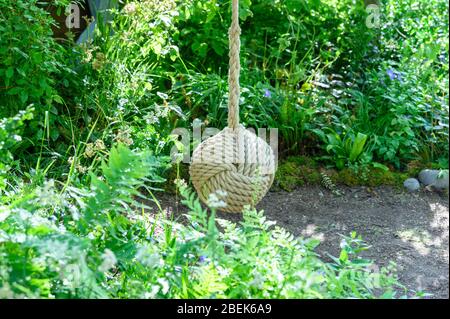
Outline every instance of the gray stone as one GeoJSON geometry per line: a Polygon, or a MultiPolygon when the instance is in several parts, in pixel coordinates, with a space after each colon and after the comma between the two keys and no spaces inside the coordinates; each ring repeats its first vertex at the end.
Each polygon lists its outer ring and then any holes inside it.
{"type": "Polygon", "coordinates": [[[433,186],[438,189],[449,189],[449,175],[448,171],[444,171],[446,172],[442,172],[437,178],[433,186]]]}
{"type": "Polygon", "coordinates": [[[433,186],[438,189],[448,189],[449,187],[449,176],[448,171],[449,170],[445,171],[425,169],[420,172],[418,177],[420,182],[426,186],[430,186],[429,185],[433,186]]]}
{"type": "Polygon", "coordinates": [[[424,169],[419,173],[418,178],[421,183],[426,186],[431,185],[435,183],[438,175],[439,174],[439,170],[424,169]]]}
{"type": "Polygon", "coordinates": [[[408,191],[412,192],[416,191],[420,189],[420,184],[418,180],[414,178],[408,178],[408,179],[404,181],[404,186],[408,191]]]}

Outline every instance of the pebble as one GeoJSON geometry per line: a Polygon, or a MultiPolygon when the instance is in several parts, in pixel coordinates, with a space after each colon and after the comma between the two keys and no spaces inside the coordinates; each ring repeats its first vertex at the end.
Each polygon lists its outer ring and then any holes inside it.
{"type": "Polygon", "coordinates": [[[444,172],[442,178],[438,178],[440,171],[436,170],[425,169],[420,172],[418,177],[420,182],[426,186],[431,185],[438,189],[448,189],[449,187],[449,174],[444,172]]]}
{"type": "Polygon", "coordinates": [[[437,179],[433,186],[438,189],[449,189],[449,175],[447,174],[446,176],[437,179]]]}
{"type": "Polygon", "coordinates": [[[420,189],[420,184],[418,180],[414,178],[409,178],[405,180],[403,185],[408,191],[412,192],[416,191],[420,189]]]}

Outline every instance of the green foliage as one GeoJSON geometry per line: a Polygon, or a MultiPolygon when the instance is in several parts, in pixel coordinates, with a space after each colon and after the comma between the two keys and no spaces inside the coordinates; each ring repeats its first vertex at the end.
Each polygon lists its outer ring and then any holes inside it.
{"type": "Polygon", "coordinates": [[[64,115],[67,109],[65,91],[70,88],[76,88],[73,85],[76,74],[73,69],[77,50],[57,42],[53,37],[52,28],[55,22],[46,8],[51,6],[60,12],[71,2],[67,0],[53,0],[46,3],[35,0],[26,1],[22,0],[14,1],[1,0],[0,5],[0,31],[2,35],[0,39],[0,118],[13,116],[31,105],[34,109],[34,117],[23,126],[23,140],[14,147],[14,157],[20,163],[19,167],[27,169],[34,167],[40,162],[43,151],[47,154],[51,153],[55,158],[57,145],[64,145],[60,136],[67,132],[64,128],[67,123],[67,119],[64,115]],[[43,145],[43,138],[48,142],[43,145]]]}
{"type": "Polygon", "coordinates": [[[5,186],[5,175],[9,169],[9,165],[12,163],[13,159],[12,151],[17,147],[17,143],[21,141],[22,137],[18,135],[25,121],[33,119],[33,108],[28,108],[25,110],[20,112],[15,116],[11,118],[6,118],[0,119],[0,195],[5,186]]]}
{"type": "MultiPolygon", "coordinates": [[[[403,168],[407,162],[420,157],[426,162],[438,162],[447,167],[448,149],[448,77],[446,73],[448,54],[448,22],[445,2],[431,1],[426,4],[413,0],[398,2],[389,1],[381,6],[381,27],[369,28],[366,24],[367,14],[361,2],[339,1],[241,1],[242,47],[242,77],[241,122],[250,127],[275,127],[279,128],[282,150],[289,154],[311,154],[328,145],[314,133],[330,128],[337,132],[345,131],[350,128],[367,136],[366,147],[370,148],[368,162],[375,160],[403,168]],[[423,12],[429,12],[433,17],[428,19],[423,12]]],[[[174,33],[180,55],[192,71],[175,82],[173,94],[180,96],[178,101],[190,119],[199,118],[210,125],[222,127],[226,124],[226,109],[227,29],[229,25],[229,2],[217,1],[204,2],[191,0],[182,3],[176,26],[181,31],[174,33]]],[[[342,167],[342,159],[335,162],[342,167]]]]}
{"type": "Polygon", "coordinates": [[[398,167],[408,161],[419,158],[426,162],[441,161],[444,166],[448,166],[448,135],[448,1],[429,1],[425,2],[410,0],[403,1],[388,1],[381,6],[382,21],[380,29],[375,30],[378,36],[369,59],[365,84],[359,99],[360,103],[356,114],[355,125],[363,132],[372,132],[375,156],[381,160],[393,163],[398,167]],[[427,11],[431,14],[422,14],[427,11]]]}
{"type": "Polygon", "coordinates": [[[331,129],[328,129],[329,133],[327,134],[320,130],[316,131],[319,136],[323,139],[326,146],[326,151],[332,155],[324,158],[332,159],[338,169],[343,169],[345,165],[351,164],[355,162],[360,159],[363,154],[368,136],[364,134],[358,132],[356,135],[351,132],[345,133],[343,137],[331,129]]]}
{"type": "MultiPolygon", "coordinates": [[[[63,60],[63,48],[52,38],[51,25],[53,21],[48,12],[38,5],[37,0],[25,1],[21,0],[15,1],[1,0],[0,5],[0,31],[2,35],[0,42],[0,88],[1,92],[0,99],[0,104],[13,112],[23,109],[30,103],[35,103],[37,107],[48,109],[54,102],[63,103],[56,89],[56,75],[60,73],[64,67],[63,60]]],[[[12,115],[1,112],[0,115],[12,115]]],[[[62,5],[61,0],[57,4],[62,5]]],[[[69,1],[63,1],[65,5],[69,1]]]]}
{"type": "Polygon", "coordinates": [[[143,222],[136,221],[138,204],[133,197],[138,194],[137,189],[148,182],[148,178],[157,179],[155,171],[160,164],[149,152],[138,154],[120,145],[111,150],[108,161],[102,164],[102,177],[93,176],[89,189],[70,186],[60,191],[52,179],[27,196],[1,207],[0,233],[2,244],[0,248],[0,284],[3,297],[10,295],[16,297],[22,296],[55,298],[72,297],[96,298],[107,297],[109,293],[100,283],[110,281],[105,273],[116,265],[116,255],[124,263],[131,263],[131,254],[135,253],[139,240],[147,239],[143,222]]]}
{"type": "MultiPolygon", "coordinates": [[[[334,2],[326,1],[271,1],[260,0],[241,2],[242,45],[243,67],[241,82],[242,91],[241,120],[245,125],[255,127],[279,127],[282,147],[292,154],[309,151],[313,142],[311,131],[316,125],[314,119],[318,112],[317,104],[324,104],[318,97],[311,94],[318,79],[348,63],[356,64],[363,58],[372,34],[364,25],[364,11],[361,3],[355,4],[349,1],[334,2]]],[[[182,94],[188,97],[185,104],[190,116],[204,119],[207,123],[221,127],[225,125],[226,113],[226,90],[222,84],[227,68],[227,31],[229,24],[229,3],[225,1],[184,1],[182,7],[179,20],[180,36],[177,40],[181,55],[185,61],[190,61],[195,72],[212,73],[212,75],[182,78],[182,87],[187,89],[182,94]],[[209,79],[215,79],[219,86],[211,86],[209,79]],[[191,108],[201,106],[202,113],[191,108]],[[183,42],[188,37],[188,43],[183,42]]]]}
{"type": "Polygon", "coordinates": [[[150,213],[137,199],[140,195],[138,189],[145,185],[147,179],[155,179],[158,160],[148,152],[136,153],[120,145],[112,149],[108,161],[103,163],[101,176],[92,175],[90,188],[67,187],[62,190],[51,180],[21,198],[11,202],[4,202],[0,209],[0,297],[67,298],[364,298],[396,297],[395,289],[403,289],[389,269],[375,270],[372,263],[357,256],[366,246],[354,235],[344,238],[341,255],[331,263],[322,262],[313,251],[318,242],[295,237],[267,220],[261,212],[246,209],[242,223],[238,225],[225,220],[215,219],[215,208],[208,213],[183,183],[178,183],[184,204],[190,208],[187,224],[179,224],[162,213],[150,213]]]}
{"type": "MultiPolygon", "coordinates": [[[[400,3],[388,1],[381,6],[382,20],[379,28],[367,28],[366,23],[367,14],[362,2],[321,0],[317,1],[241,1],[242,48],[241,105],[241,121],[248,127],[277,127],[280,134],[280,148],[284,155],[315,155],[342,168],[347,164],[365,166],[374,161],[390,164],[402,169],[411,161],[419,158],[424,162],[435,162],[444,168],[448,166],[448,78],[446,70],[448,57],[447,16],[444,3],[432,0],[426,4],[413,0],[405,0],[400,3]],[[330,129],[343,136],[349,129],[366,135],[365,150],[358,160],[346,161],[347,154],[338,147],[322,138],[330,129]],[[327,160],[328,151],[333,152],[334,161],[327,160]]],[[[229,1],[165,1],[143,0],[128,3],[111,12],[114,21],[105,25],[99,20],[94,41],[83,44],[80,48],[57,44],[51,37],[52,18],[34,1],[23,3],[2,1],[2,27],[4,31],[0,72],[4,81],[19,81],[16,89],[1,90],[0,100],[11,117],[31,102],[35,103],[36,115],[26,133],[27,137],[16,152],[31,167],[45,137],[42,162],[48,165],[56,158],[62,170],[69,157],[75,155],[67,149],[102,138],[107,145],[112,145],[118,131],[129,131],[129,139],[138,147],[150,147],[165,153],[169,152],[167,136],[175,126],[191,126],[192,120],[199,118],[205,125],[221,128],[226,125],[228,49],[227,31],[230,20],[229,1]],[[20,16],[5,14],[20,9],[26,11],[20,16]],[[21,32],[23,36],[13,37],[13,33],[21,32]],[[45,56],[45,61],[39,63],[39,56],[45,56]]],[[[65,1],[55,1],[55,5],[64,5],[65,1]]]]}
{"type": "Polygon", "coordinates": [[[184,113],[167,93],[166,83],[175,76],[168,70],[178,56],[178,48],[173,44],[172,33],[176,31],[174,24],[176,13],[173,1],[155,1],[147,0],[125,6],[119,9],[110,11],[114,21],[106,24],[99,23],[99,27],[95,29],[95,39],[82,44],[80,48],[80,62],[76,69],[78,83],[74,90],[67,92],[71,105],[66,123],[66,132],[70,132],[74,127],[82,129],[81,134],[66,137],[66,142],[75,140],[75,145],[79,136],[92,142],[97,138],[103,138],[107,144],[113,144],[118,137],[125,138],[124,143],[139,148],[153,148],[156,152],[168,154],[169,149],[169,135],[176,122],[184,113]]]}

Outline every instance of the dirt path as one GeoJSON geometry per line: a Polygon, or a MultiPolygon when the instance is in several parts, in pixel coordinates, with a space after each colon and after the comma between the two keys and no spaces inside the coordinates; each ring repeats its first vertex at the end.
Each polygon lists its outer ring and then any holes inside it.
{"type": "MultiPolygon", "coordinates": [[[[322,241],[316,251],[326,259],[326,252],[336,256],[339,252],[340,234],[348,235],[351,231],[355,231],[362,236],[365,241],[372,246],[364,255],[373,260],[379,266],[386,266],[390,260],[396,261],[400,281],[410,289],[423,290],[433,294],[433,298],[449,298],[449,204],[448,195],[426,192],[412,194],[382,187],[371,190],[364,187],[348,188],[341,189],[346,193],[341,197],[336,197],[326,190],[318,187],[304,187],[291,192],[269,192],[259,205],[257,209],[264,209],[267,217],[294,234],[307,237],[314,236],[322,241]]],[[[177,208],[173,197],[164,194],[161,199],[164,207],[182,213],[183,209],[177,208]]],[[[219,214],[223,218],[239,221],[241,215],[219,214]]]]}

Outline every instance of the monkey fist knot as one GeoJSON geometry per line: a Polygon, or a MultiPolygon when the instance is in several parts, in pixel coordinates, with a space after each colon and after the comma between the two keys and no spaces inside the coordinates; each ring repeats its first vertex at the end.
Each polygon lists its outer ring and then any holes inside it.
{"type": "Polygon", "coordinates": [[[225,194],[222,199],[227,205],[219,210],[227,212],[241,212],[245,205],[254,206],[259,202],[269,189],[273,181],[275,172],[275,159],[271,147],[262,139],[240,125],[236,129],[226,128],[216,135],[202,142],[194,151],[190,168],[190,173],[193,184],[203,202],[207,203],[210,194],[215,193],[225,194]]]}

